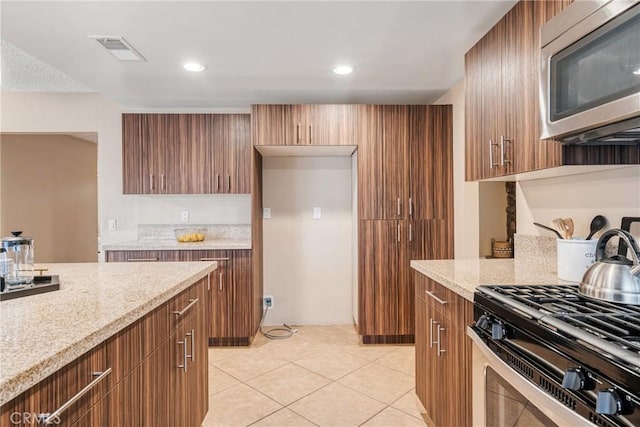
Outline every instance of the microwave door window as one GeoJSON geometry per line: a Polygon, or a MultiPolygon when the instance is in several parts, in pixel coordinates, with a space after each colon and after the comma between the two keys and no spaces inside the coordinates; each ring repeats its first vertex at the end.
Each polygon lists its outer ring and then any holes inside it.
{"type": "Polygon", "coordinates": [[[640,91],[640,4],[639,4],[572,45],[559,52],[551,58],[551,120],[555,121],[581,112],[640,91]]]}

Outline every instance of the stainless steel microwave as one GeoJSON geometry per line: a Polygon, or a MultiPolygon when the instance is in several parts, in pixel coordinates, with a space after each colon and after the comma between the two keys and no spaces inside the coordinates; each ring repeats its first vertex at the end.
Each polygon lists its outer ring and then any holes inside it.
{"type": "Polygon", "coordinates": [[[541,118],[541,139],[552,138],[565,143],[600,144],[640,144],[640,0],[592,0],[574,2],[541,28],[540,98],[541,118]]]}

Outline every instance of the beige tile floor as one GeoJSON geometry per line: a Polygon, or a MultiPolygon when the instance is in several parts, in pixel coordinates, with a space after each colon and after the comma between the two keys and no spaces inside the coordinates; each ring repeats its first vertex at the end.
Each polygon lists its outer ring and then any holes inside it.
{"type": "Polygon", "coordinates": [[[269,340],[258,334],[251,347],[209,348],[209,410],[202,427],[233,427],[256,426],[264,427],[313,426],[341,427],[354,426],[381,427],[422,426],[432,425],[415,394],[414,367],[414,347],[410,345],[361,346],[352,325],[334,326],[299,326],[297,335],[285,340],[269,340]]]}

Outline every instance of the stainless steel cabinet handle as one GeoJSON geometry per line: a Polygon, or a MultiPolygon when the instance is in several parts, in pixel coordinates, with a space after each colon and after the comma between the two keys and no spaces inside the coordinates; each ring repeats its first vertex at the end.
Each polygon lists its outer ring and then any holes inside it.
{"type": "Polygon", "coordinates": [[[161,174],[161,188],[162,190],[166,190],[166,178],[164,174],[161,174]]]}
{"type": "Polygon", "coordinates": [[[505,153],[505,143],[509,142],[509,143],[513,142],[511,140],[504,137],[504,135],[501,135],[501,166],[503,166],[510,163],[510,160],[506,158],[505,153]]]}
{"type": "Polygon", "coordinates": [[[173,314],[176,314],[177,316],[181,316],[194,306],[198,301],[198,298],[194,299],[189,299],[189,304],[184,308],[180,311],[173,311],[173,314]]]}
{"type": "Polygon", "coordinates": [[[216,174],[216,191],[219,191],[220,187],[220,185],[219,174],[216,174]]]}
{"type": "Polygon", "coordinates": [[[227,177],[227,191],[230,192],[231,184],[231,177],[229,174],[227,177]]]}
{"type": "Polygon", "coordinates": [[[438,357],[442,355],[446,350],[441,348],[442,345],[441,340],[441,332],[445,330],[445,328],[444,328],[439,325],[437,327],[437,355],[438,357]]]}
{"type": "Polygon", "coordinates": [[[155,262],[159,261],[159,258],[127,258],[127,262],[155,262]]]}
{"type": "Polygon", "coordinates": [[[301,125],[299,122],[297,125],[297,142],[295,143],[299,144],[300,142],[300,129],[301,125]]]}
{"type": "Polygon", "coordinates": [[[434,294],[436,293],[427,290],[426,293],[428,295],[442,305],[444,305],[448,304],[448,302],[444,300],[441,299],[434,294]]]}
{"type": "Polygon", "coordinates": [[[408,239],[410,243],[412,240],[412,224],[409,224],[408,239]]]}
{"type": "Polygon", "coordinates": [[[397,215],[400,216],[401,216],[401,203],[400,198],[397,198],[397,215]]]}
{"type": "Polygon", "coordinates": [[[102,372],[93,372],[91,376],[98,376],[81,390],[51,414],[41,414],[46,416],[45,424],[59,423],[59,416],[66,410],[87,393],[105,378],[112,372],[112,368],[109,368],[102,372]]]}
{"type": "Polygon", "coordinates": [[[186,356],[186,358],[189,358],[193,363],[195,360],[195,338],[194,329],[190,329],[192,330],[186,334],[185,340],[185,342],[187,337],[190,338],[191,342],[191,354],[186,356]]]}
{"type": "Polygon", "coordinates": [[[489,163],[490,169],[493,169],[494,167],[499,165],[498,163],[494,163],[493,147],[496,146],[500,145],[492,142],[492,139],[489,139],[489,163]]]}
{"type": "Polygon", "coordinates": [[[150,190],[154,190],[154,181],[153,177],[154,178],[153,174],[151,174],[149,175],[150,183],[150,190]]]}
{"type": "Polygon", "coordinates": [[[400,227],[401,227],[399,223],[397,226],[397,242],[400,242],[401,240],[401,232],[400,227]]]}
{"type": "Polygon", "coordinates": [[[211,274],[207,275],[207,288],[209,292],[211,289],[211,285],[210,287],[211,281],[211,275],[209,275],[211,274]]]}
{"type": "Polygon", "coordinates": [[[221,271],[219,274],[219,291],[222,291],[223,289],[223,274],[221,271]]]}
{"type": "Polygon", "coordinates": [[[182,345],[183,349],[183,364],[179,365],[178,364],[178,368],[182,368],[186,373],[187,369],[187,352],[186,335],[182,341],[178,341],[178,345],[182,345]]]}
{"type": "Polygon", "coordinates": [[[310,123],[309,128],[309,143],[312,143],[313,139],[312,134],[313,136],[312,131],[312,126],[310,123]]]}
{"type": "Polygon", "coordinates": [[[413,212],[412,205],[412,198],[410,197],[408,201],[409,207],[409,217],[412,217],[413,212]]]}
{"type": "Polygon", "coordinates": [[[438,324],[437,322],[430,318],[429,340],[429,345],[431,349],[435,343],[436,344],[435,340],[434,342],[433,339],[433,326],[438,324]]]}
{"type": "Polygon", "coordinates": [[[200,258],[200,261],[229,261],[230,258],[227,257],[223,258],[213,258],[204,257],[200,258]]]}

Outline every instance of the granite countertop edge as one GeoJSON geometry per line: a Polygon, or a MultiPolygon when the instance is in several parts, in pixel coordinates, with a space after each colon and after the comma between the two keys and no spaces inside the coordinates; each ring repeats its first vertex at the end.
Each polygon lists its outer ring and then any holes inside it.
{"type": "Polygon", "coordinates": [[[183,291],[211,272],[217,270],[217,262],[212,262],[200,271],[180,281],[176,285],[133,308],[117,319],[99,328],[77,342],[67,346],[56,354],[43,359],[40,363],[30,366],[7,380],[0,383],[0,407],[57,371],[75,360],[80,356],[116,334],[183,291]]]}

